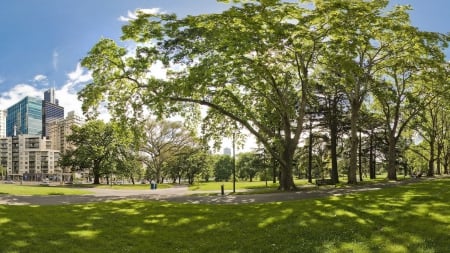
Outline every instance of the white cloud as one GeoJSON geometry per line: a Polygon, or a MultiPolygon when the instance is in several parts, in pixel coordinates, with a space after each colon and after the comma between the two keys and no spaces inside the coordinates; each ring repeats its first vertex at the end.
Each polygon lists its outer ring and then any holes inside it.
{"type": "Polygon", "coordinates": [[[38,82],[43,82],[47,80],[47,76],[39,74],[37,75],[33,78],[33,81],[38,82]]]}
{"type": "Polygon", "coordinates": [[[0,103],[2,108],[0,108],[1,109],[6,109],[11,106],[23,99],[23,98],[27,96],[34,97],[38,97],[42,99],[43,99],[43,91],[40,90],[36,88],[29,84],[18,84],[15,86],[10,90],[6,92],[0,94],[0,103]]]}
{"type": "Polygon", "coordinates": [[[60,105],[64,107],[66,113],[74,110],[77,115],[82,115],[81,105],[81,101],[78,100],[78,93],[86,84],[88,82],[92,80],[91,74],[89,72],[82,68],[80,64],[78,64],[75,70],[67,74],[68,78],[65,84],[60,88],[55,91],[55,95],[58,100],[60,105]]]}
{"type": "Polygon", "coordinates": [[[78,63],[75,70],[67,75],[69,78],[68,82],[69,82],[75,85],[77,84],[84,83],[88,82],[92,80],[91,74],[82,67],[80,63],[78,63]]]}
{"type": "Polygon", "coordinates": [[[145,14],[153,14],[155,15],[161,12],[159,8],[153,8],[149,9],[136,9],[134,12],[130,11],[129,10],[127,16],[120,16],[118,19],[123,22],[129,22],[129,21],[137,19],[137,14],[139,11],[145,14]]]}
{"type": "Polygon", "coordinates": [[[151,14],[155,15],[161,13],[162,13],[160,9],[158,8],[150,8],[148,9],[138,9],[138,11],[140,11],[145,14],[151,14]]]}
{"type": "MultiPolygon", "coordinates": [[[[60,105],[64,107],[66,116],[68,112],[73,111],[78,115],[82,115],[81,105],[81,101],[79,101],[77,93],[92,79],[90,73],[84,69],[78,64],[75,70],[67,75],[68,79],[64,85],[59,88],[55,88],[55,95],[58,100],[60,105]]],[[[48,88],[37,88],[30,84],[18,84],[6,92],[0,93],[0,101],[1,109],[6,109],[18,102],[27,96],[43,98],[43,93],[48,88]]],[[[37,81],[48,80],[44,75],[36,75],[32,81],[37,81]]]]}

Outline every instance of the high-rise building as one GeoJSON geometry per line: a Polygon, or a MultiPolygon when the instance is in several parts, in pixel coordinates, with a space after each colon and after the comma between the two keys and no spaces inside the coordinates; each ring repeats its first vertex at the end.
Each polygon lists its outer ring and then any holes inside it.
{"type": "Polygon", "coordinates": [[[38,135],[42,135],[42,99],[27,96],[19,102],[15,104],[7,109],[6,124],[6,137],[15,136],[21,134],[38,135]]]}
{"type": "Polygon", "coordinates": [[[48,130],[49,134],[49,137],[52,141],[52,149],[59,150],[62,154],[71,148],[71,144],[67,141],[67,137],[72,133],[72,126],[80,126],[84,124],[84,119],[80,116],[76,115],[74,111],[70,111],[64,120],[55,121],[49,124],[48,130]]]}
{"type": "Polygon", "coordinates": [[[5,110],[0,110],[0,138],[6,137],[6,119],[7,111],[5,110]]]}
{"type": "Polygon", "coordinates": [[[51,178],[55,179],[59,177],[60,179],[63,175],[58,163],[59,157],[59,151],[51,149],[51,141],[38,135],[16,135],[18,136],[0,138],[0,165],[7,169],[6,171],[8,179],[19,180],[40,180],[46,178],[51,178]]]}
{"type": "Polygon", "coordinates": [[[58,105],[58,101],[55,97],[55,90],[52,88],[44,92],[44,99],[42,102],[42,136],[44,136],[48,137],[49,135],[49,130],[48,132],[49,125],[53,122],[59,121],[64,119],[64,109],[63,107],[58,105]]]}
{"type": "Polygon", "coordinates": [[[52,88],[44,92],[44,101],[45,101],[49,102],[53,104],[58,104],[56,103],[55,94],[55,90],[56,89],[52,88]]]}

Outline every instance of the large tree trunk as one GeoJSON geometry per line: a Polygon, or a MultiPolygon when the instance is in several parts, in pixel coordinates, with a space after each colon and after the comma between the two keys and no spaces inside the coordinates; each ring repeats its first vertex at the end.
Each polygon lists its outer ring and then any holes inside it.
{"type": "Polygon", "coordinates": [[[100,176],[99,169],[93,169],[94,179],[93,185],[94,184],[100,184],[100,176]]]}
{"type": "Polygon", "coordinates": [[[389,134],[388,153],[388,162],[387,166],[388,178],[390,180],[397,180],[396,167],[396,160],[397,156],[396,151],[396,139],[391,135],[393,134],[389,134]]]}
{"type": "Polygon", "coordinates": [[[93,165],[92,169],[94,177],[94,184],[100,184],[100,162],[96,160],[95,159],[93,165]]]}
{"type": "Polygon", "coordinates": [[[338,167],[337,158],[337,142],[338,138],[337,133],[337,125],[335,115],[332,115],[333,118],[330,125],[330,134],[331,164],[331,179],[332,179],[334,183],[339,183],[338,167]]]}
{"type": "Polygon", "coordinates": [[[282,156],[283,161],[280,161],[280,180],[279,178],[280,186],[280,190],[284,191],[295,190],[297,189],[294,183],[292,169],[293,159],[295,151],[296,146],[290,141],[287,141],[282,156]]]}
{"type": "Polygon", "coordinates": [[[436,173],[439,175],[441,175],[441,163],[442,149],[442,145],[440,144],[438,144],[437,151],[437,169],[436,173]]]}
{"type": "Polygon", "coordinates": [[[357,169],[358,147],[358,138],[357,134],[358,130],[359,108],[360,108],[357,103],[352,102],[351,115],[351,127],[350,146],[351,144],[350,151],[350,159],[348,171],[348,184],[356,184],[357,182],[357,178],[356,173],[357,169]]]}
{"type": "Polygon", "coordinates": [[[434,140],[432,140],[431,139],[430,144],[429,160],[428,167],[427,176],[431,177],[434,176],[434,170],[435,150],[434,146],[435,144],[434,140]]]}
{"type": "Polygon", "coordinates": [[[374,135],[373,128],[370,135],[370,139],[369,156],[369,169],[370,179],[376,179],[375,163],[374,154],[373,136],[374,135]]]}

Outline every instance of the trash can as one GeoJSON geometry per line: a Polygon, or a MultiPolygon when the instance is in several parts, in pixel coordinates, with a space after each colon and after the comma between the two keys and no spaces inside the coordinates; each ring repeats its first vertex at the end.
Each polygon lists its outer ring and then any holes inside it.
{"type": "Polygon", "coordinates": [[[152,180],[150,184],[150,188],[151,190],[155,190],[157,187],[157,186],[156,182],[152,180]]]}

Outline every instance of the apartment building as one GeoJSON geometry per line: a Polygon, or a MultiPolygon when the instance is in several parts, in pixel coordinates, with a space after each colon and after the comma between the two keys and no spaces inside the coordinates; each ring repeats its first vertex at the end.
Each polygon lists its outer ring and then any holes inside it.
{"type": "Polygon", "coordinates": [[[84,119],[80,116],[76,115],[74,111],[70,111],[64,120],[55,121],[51,122],[48,126],[48,135],[52,143],[52,149],[59,150],[62,154],[73,147],[67,140],[67,136],[73,133],[71,127],[75,125],[80,126],[84,124],[84,119]]]}
{"type": "Polygon", "coordinates": [[[58,164],[60,154],[59,150],[51,149],[51,141],[38,135],[18,135],[16,136],[0,138],[0,163],[6,170],[6,175],[8,179],[17,180],[22,180],[39,181],[45,178],[50,178],[56,180],[62,178],[62,171],[58,164]]]}

